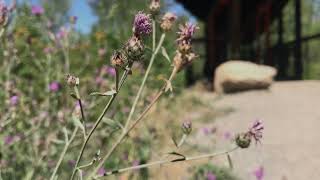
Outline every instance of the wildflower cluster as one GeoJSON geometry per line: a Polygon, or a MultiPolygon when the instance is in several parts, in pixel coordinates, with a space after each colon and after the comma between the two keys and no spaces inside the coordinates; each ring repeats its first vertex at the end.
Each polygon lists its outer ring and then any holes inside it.
{"type": "Polygon", "coordinates": [[[192,62],[197,56],[192,50],[192,38],[195,32],[198,28],[197,26],[190,23],[186,23],[185,25],[181,25],[179,29],[181,30],[178,33],[179,36],[177,40],[178,48],[178,49],[174,58],[174,64],[177,70],[180,71],[184,67],[192,62]]]}

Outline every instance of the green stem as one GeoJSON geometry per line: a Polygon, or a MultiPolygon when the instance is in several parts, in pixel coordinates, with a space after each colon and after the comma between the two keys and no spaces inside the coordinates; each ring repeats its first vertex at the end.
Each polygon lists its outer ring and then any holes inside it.
{"type": "Polygon", "coordinates": [[[161,37],[157,47],[153,53],[149,64],[143,79],[137,94],[136,96],[133,104],[128,117],[125,124],[124,129],[128,129],[127,128],[131,120],[137,104],[139,100],[143,90],[145,86],[146,81],[150,73],[150,71],[154,62],[155,59],[162,45],[165,38],[165,33],[163,33],[161,37]]]}
{"type": "MultiPolygon", "coordinates": [[[[86,137],[82,146],[79,154],[75,165],[70,179],[73,180],[77,169],[79,165],[81,159],[83,155],[85,149],[92,135],[98,126],[101,122],[106,113],[112,104],[116,97],[118,93],[117,91],[114,95],[112,95],[109,101],[96,121],[94,125],[87,136],[86,137]]],[[[123,74],[122,78],[121,78],[122,80],[119,85],[119,89],[121,88],[124,82],[128,75],[131,68],[132,64],[129,64],[127,68],[123,74]]]]}
{"type": "MultiPolygon", "coordinates": [[[[168,81],[164,85],[158,93],[153,99],[151,102],[144,110],[129,128],[124,130],[120,137],[119,137],[115,143],[108,152],[102,159],[98,165],[92,172],[89,176],[88,179],[92,179],[95,175],[100,167],[102,167],[105,162],[111,155],[114,151],[121,143],[124,139],[136,126],[145,116],[153,106],[163,94],[166,91],[168,83],[172,83],[168,81]]],[[[178,69],[174,68],[170,76],[170,81],[173,79],[177,72],[177,70],[178,69]]]]}
{"type": "Polygon", "coordinates": [[[52,174],[50,178],[50,180],[53,180],[55,177],[59,167],[60,167],[61,164],[63,159],[64,159],[66,153],[70,145],[75,137],[78,130],[78,127],[76,127],[73,132],[71,137],[69,141],[67,141],[63,150],[57,163],[52,174]]]}
{"type": "Polygon", "coordinates": [[[152,35],[153,39],[152,44],[153,45],[152,48],[153,46],[152,50],[155,51],[156,45],[156,21],[154,20],[152,20],[153,32],[153,37],[152,35]]]}
{"type": "Polygon", "coordinates": [[[174,163],[181,162],[185,162],[197,160],[207,158],[212,158],[223,155],[228,154],[238,149],[238,147],[235,147],[235,148],[225,151],[221,152],[208,154],[195,156],[189,157],[182,157],[177,159],[169,160],[162,160],[149,163],[136,166],[129,167],[115,170],[107,172],[102,176],[99,176],[95,178],[100,178],[102,177],[120,173],[128,171],[134,170],[151,167],[152,166],[169,164],[174,163]]]}

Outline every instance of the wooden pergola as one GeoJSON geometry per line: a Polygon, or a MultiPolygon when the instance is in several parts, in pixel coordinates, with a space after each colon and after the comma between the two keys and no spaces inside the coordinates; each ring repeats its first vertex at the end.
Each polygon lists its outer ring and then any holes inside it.
{"type": "Polygon", "coordinates": [[[302,79],[303,68],[301,48],[301,0],[293,0],[295,3],[295,41],[293,42],[294,54],[294,77],[288,77],[287,71],[288,69],[288,58],[284,49],[286,46],[283,41],[283,10],[289,0],[203,0],[199,1],[191,0],[175,0],[180,3],[195,16],[204,22],[206,27],[206,36],[200,39],[196,39],[197,42],[202,42],[206,44],[206,59],[203,72],[206,78],[211,82],[213,81],[214,71],[217,66],[228,59],[246,59],[254,62],[266,64],[277,67],[279,72],[278,79],[302,79]],[[273,21],[277,21],[278,34],[277,45],[272,47],[270,43],[270,26],[273,21]]]}

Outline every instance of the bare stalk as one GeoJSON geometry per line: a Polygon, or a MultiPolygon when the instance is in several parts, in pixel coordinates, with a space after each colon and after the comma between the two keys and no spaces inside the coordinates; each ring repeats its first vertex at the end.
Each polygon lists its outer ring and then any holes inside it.
{"type": "Polygon", "coordinates": [[[136,166],[129,167],[115,170],[104,173],[104,175],[102,176],[95,177],[95,179],[101,178],[107,176],[125,172],[144,168],[148,168],[152,166],[160,165],[171,164],[179,162],[185,162],[203,159],[206,158],[213,158],[219,156],[228,154],[238,149],[238,147],[236,147],[234,148],[226,151],[215,153],[207,154],[195,156],[187,157],[182,156],[178,158],[171,160],[161,160],[149,163],[136,166]]]}
{"type": "MultiPolygon", "coordinates": [[[[112,95],[109,101],[106,105],[102,112],[96,121],[94,125],[87,136],[86,137],[82,146],[75,165],[70,179],[73,180],[77,169],[79,165],[81,159],[83,155],[85,149],[92,135],[98,126],[101,122],[106,113],[112,104],[116,97],[118,93],[118,91],[116,91],[116,93],[112,95]]],[[[121,80],[120,79],[119,89],[121,88],[130,71],[132,64],[129,64],[127,68],[123,74],[121,80]]]]}
{"type": "Polygon", "coordinates": [[[69,141],[67,141],[62,152],[58,161],[50,178],[50,180],[53,180],[55,177],[59,167],[60,167],[61,164],[63,159],[64,159],[66,153],[70,145],[74,139],[78,130],[78,127],[76,127],[73,132],[69,141]]]}
{"type": "MultiPolygon", "coordinates": [[[[164,32],[161,36],[160,40],[157,46],[157,47],[153,53],[149,64],[143,79],[138,91],[138,92],[135,98],[134,102],[132,106],[128,117],[126,121],[125,128],[123,129],[127,129],[130,122],[135,111],[136,106],[141,96],[143,90],[145,86],[146,81],[150,73],[151,68],[154,62],[155,58],[159,51],[162,45],[165,38],[165,34],[164,32]]],[[[152,41],[155,41],[155,37],[154,40],[152,41]]]]}
{"type": "Polygon", "coordinates": [[[90,174],[88,179],[92,179],[96,174],[100,167],[101,168],[105,162],[111,155],[115,150],[121,143],[124,139],[131,131],[131,130],[135,128],[138,123],[142,120],[153,106],[163,94],[166,90],[168,85],[171,84],[171,80],[173,79],[177,72],[177,70],[178,69],[174,68],[171,74],[169,79],[163,86],[156,96],[155,96],[151,102],[144,110],[139,116],[131,125],[128,129],[125,129],[121,135],[113,145],[106,155],[102,158],[100,162],[94,169],[91,174],[90,174]]]}

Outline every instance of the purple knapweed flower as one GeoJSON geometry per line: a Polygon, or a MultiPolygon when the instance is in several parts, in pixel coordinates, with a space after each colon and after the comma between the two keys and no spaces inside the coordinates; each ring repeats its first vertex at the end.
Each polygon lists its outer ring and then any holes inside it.
{"type": "Polygon", "coordinates": [[[4,137],[4,144],[7,145],[11,145],[15,140],[15,136],[13,136],[9,135],[9,136],[4,137]]]}
{"type": "Polygon", "coordinates": [[[263,126],[261,121],[257,120],[258,121],[254,122],[254,124],[250,127],[248,132],[251,137],[253,137],[257,144],[258,141],[259,143],[260,141],[260,140],[262,137],[262,131],[264,128],[264,126],[263,126]]]}
{"type": "Polygon", "coordinates": [[[76,23],[78,19],[78,17],[76,16],[70,16],[70,23],[72,24],[76,24],[76,23]]]}
{"type": "Polygon", "coordinates": [[[61,27],[57,33],[56,35],[57,39],[63,39],[67,37],[69,33],[69,29],[68,29],[65,27],[61,27]]]}
{"type": "Polygon", "coordinates": [[[261,166],[257,168],[253,173],[256,178],[256,180],[263,180],[264,176],[264,168],[261,166]]]}
{"type": "Polygon", "coordinates": [[[115,76],[116,75],[116,71],[115,68],[111,67],[108,67],[106,70],[107,74],[109,74],[111,76],[115,76]]]}
{"type": "Polygon", "coordinates": [[[34,15],[39,16],[43,14],[44,12],[44,8],[42,6],[36,5],[32,5],[31,9],[31,13],[34,15]]]}
{"type": "Polygon", "coordinates": [[[60,84],[57,82],[55,81],[49,84],[49,89],[51,92],[55,92],[59,91],[60,87],[60,84]]]}
{"type": "Polygon", "coordinates": [[[98,175],[103,176],[106,172],[106,171],[102,166],[98,171],[98,175]]]}
{"type": "Polygon", "coordinates": [[[178,43],[184,42],[182,43],[190,43],[193,35],[194,35],[195,31],[199,28],[197,26],[191,23],[187,23],[184,25],[180,25],[179,29],[180,31],[178,32],[179,36],[178,40],[177,38],[178,43]]]}
{"type": "Polygon", "coordinates": [[[211,172],[208,172],[206,176],[207,178],[207,180],[216,180],[216,176],[211,172]]]}
{"type": "Polygon", "coordinates": [[[12,106],[16,106],[19,102],[19,97],[16,95],[12,96],[10,99],[10,103],[12,106]]]}
{"type": "Polygon", "coordinates": [[[139,36],[148,35],[152,32],[152,27],[151,22],[150,15],[148,15],[142,12],[138,12],[138,13],[135,17],[133,27],[134,34],[139,37],[139,36]]]}

